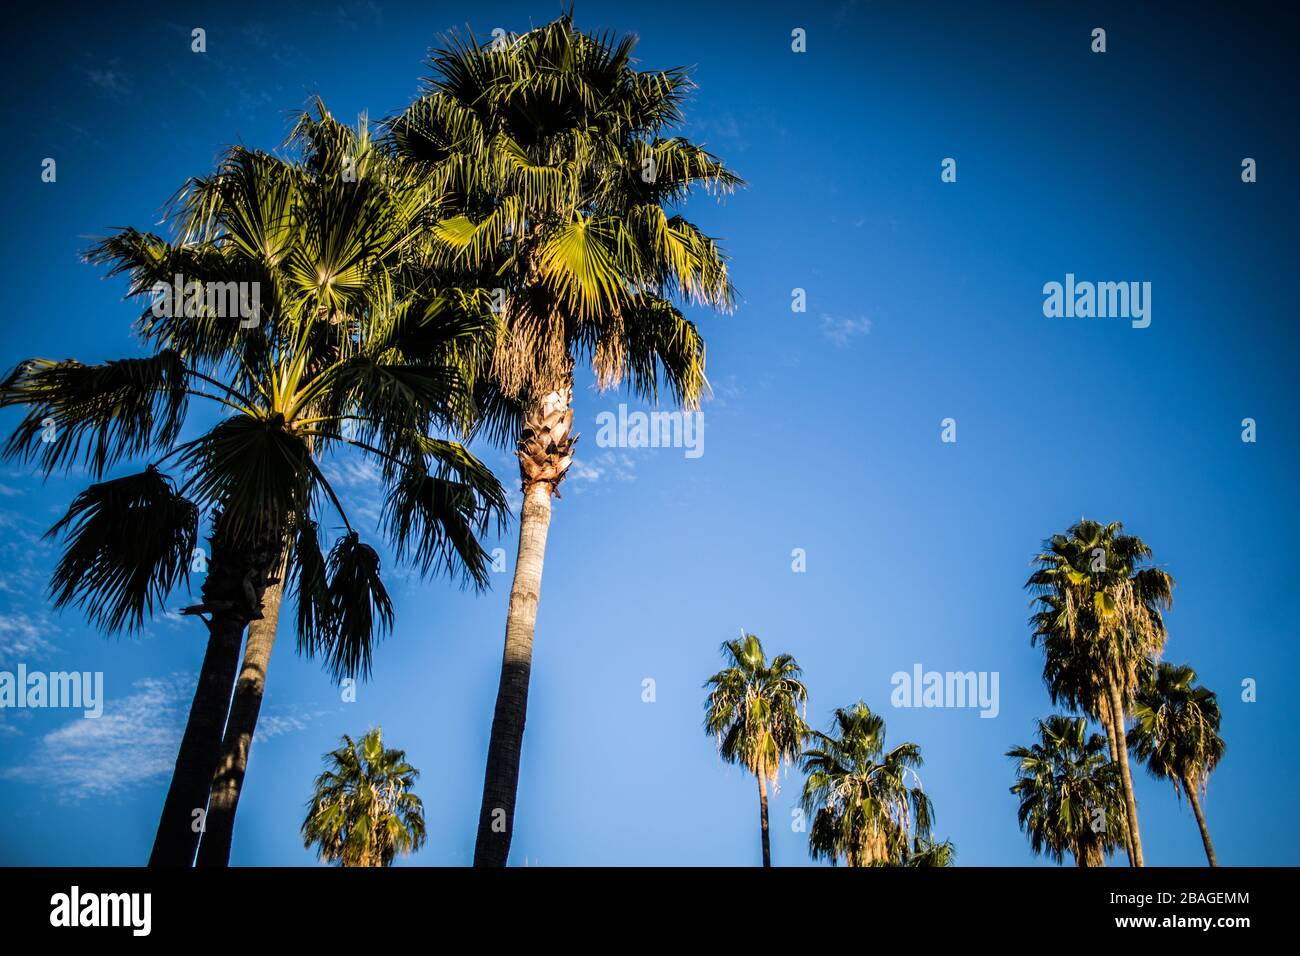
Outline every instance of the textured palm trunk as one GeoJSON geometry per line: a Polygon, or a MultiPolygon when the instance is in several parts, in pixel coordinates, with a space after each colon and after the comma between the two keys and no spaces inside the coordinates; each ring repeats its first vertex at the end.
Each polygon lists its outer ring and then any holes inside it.
{"type": "Polygon", "coordinates": [[[213,613],[207,647],[149,861],[151,867],[192,867],[199,839],[213,773],[219,761],[222,734],[238,665],[245,621],[238,614],[213,613]]]}
{"type": "Polygon", "coordinates": [[[533,643],[553,494],[572,461],[572,449],[577,436],[572,435],[572,384],[550,393],[529,408],[518,447],[524,498],[521,509],[519,546],[509,604],[501,673],[490,737],[474,857],[474,866],[506,866],[511,843],[532,661],[533,643]]]}
{"type": "MultiPolygon", "coordinates": [[[[1118,763],[1117,735],[1109,705],[1102,710],[1101,718],[1112,761],[1118,763]]],[[[1126,821],[1124,830],[1126,854],[1130,868],[1135,865],[1135,857],[1131,830],[1126,821]]]]}
{"type": "Polygon", "coordinates": [[[257,608],[250,606],[247,587],[253,587],[252,604],[257,605],[278,553],[278,532],[266,530],[250,544],[235,544],[221,530],[220,517],[210,541],[212,556],[202,590],[204,605],[188,609],[186,613],[210,612],[208,643],[148,865],[158,867],[192,867],[205,823],[209,792],[221,756],[223,735],[238,670],[243,633],[257,608]]]}
{"type": "Polygon", "coordinates": [[[1185,792],[1188,794],[1201,835],[1208,862],[1211,867],[1217,867],[1218,863],[1196,789],[1184,778],[1182,782],[1185,792]]]}
{"type": "Polygon", "coordinates": [[[760,818],[763,867],[771,867],[771,860],[768,807],[768,798],[765,775],[761,772],[757,774],[760,794],[760,818]]]}
{"type": "Polygon", "coordinates": [[[251,622],[242,665],[231,704],[219,762],[211,784],[205,830],[202,835],[196,865],[203,867],[223,867],[228,865],[232,844],[235,819],[264,693],[269,660],[275,643],[285,572],[282,565],[278,578],[269,584],[262,596],[262,619],[251,622]]]}
{"type": "Polygon", "coordinates": [[[1144,863],[1138,823],[1137,808],[1128,758],[1126,733],[1124,726],[1124,712],[1117,683],[1113,678],[1108,681],[1108,693],[1116,738],[1116,748],[1118,755],[1125,801],[1128,828],[1132,846],[1132,864],[1137,867],[1143,867],[1144,863]]]}

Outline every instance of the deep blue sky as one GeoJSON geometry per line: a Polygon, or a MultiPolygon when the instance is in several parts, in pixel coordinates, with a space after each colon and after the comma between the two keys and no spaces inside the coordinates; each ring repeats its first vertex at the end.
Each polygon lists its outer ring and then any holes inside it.
{"type": "MultiPolygon", "coordinates": [[[[730,251],[743,303],[731,317],[701,316],[715,396],[706,406],[706,451],[595,448],[596,415],[623,400],[585,388],[577,401],[580,461],[555,510],[542,599],[512,863],[755,865],[759,860],[756,784],[720,761],[700,727],[703,680],[719,666],[718,644],[745,628],[804,664],[815,724],[861,697],[886,717],[890,740],[920,743],[939,835],[955,841],[959,864],[1035,864],[1016,822],[1012,763],[1002,755],[1051,710],[1026,624],[1028,563],[1043,538],[1083,516],[1124,522],[1178,579],[1167,657],[1192,664],[1220,697],[1228,749],[1204,804],[1222,864],[1300,864],[1296,748],[1295,487],[1299,442],[1295,409],[1295,30],[1266,7],[1133,12],[1124,5],[1020,4],[992,14],[953,4],[588,3],[577,6],[579,26],[637,32],[644,67],[696,66],[687,133],[727,159],[751,185],[721,206],[700,198],[687,211],[730,251]],[[1070,271],[1081,279],[1151,281],[1153,324],[1139,331],[1120,319],[1045,319],[1041,287],[1070,271]],[[891,708],[889,675],[919,663],[927,669],[1000,672],[1000,714],[891,708]],[[1090,53],[1090,31],[1108,29],[1108,53],[1090,53]],[[1239,164],[1256,158],[1260,182],[1242,184],[1239,164]],[[792,28],[807,29],[808,53],[790,52],[792,28]],[[939,442],[944,417],[957,419],[957,444],[939,442]],[[808,312],[791,314],[792,288],[807,289],[808,312]],[[958,160],[958,182],[939,182],[944,157],[958,160]],[[807,550],[807,573],[791,573],[791,549],[807,550]],[[1258,702],[1240,701],[1242,679],[1258,680],[1258,702]],[[1244,417],[1258,421],[1258,443],[1240,441],[1244,417]],[[641,702],[645,677],[657,681],[657,702],[641,702]]],[[[71,10],[48,2],[10,22],[5,42],[5,214],[0,241],[7,290],[0,365],[35,355],[96,361],[135,353],[123,286],[77,260],[89,237],[126,224],[147,229],[185,176],[207,172],[225,144],[277,147],[293,111],[318,92],[337,116],[386,115],[414,96],[425,50],[449,27],[527,29],[554,16],[556,3],[222,4],[71,10]],[[192,27],[207,29],[207,55],[188,51],[192,27]],[[58,183],[40,182],[42,158],[58,160],[58,183]]],[[[104,670],[109,700],[97,723],[57,710],[0,714],[0,864],[136,864],[145,862],[204,642],[194,621],[159,619],[142,639],[105,640],[42,600],[54,550],[39,541],[85,478],[40,479],[3,464],[0,482],[0,668],[104,670]]],[[[234,841],[237,864],[312,864],[297,832],[322,752],[377,723],[420,769],[430,837],[416,864],[470,862],[510,578],[503,574],[478,598],[439,581],[394,583],[398,620],[357,703],[345,704],[319,667],[278,646],[234,841]]],[[[1136,778],[1148,862],[1204,863],[1191,812],[1143,771],[1136,778]]],[[[805,837],[788,826],[801,778],[790,772],[772,804],[776,864],[808,864],[805,837]]],[[[366,474],[336,465],[355,509],[373,515],[376,497],[366,474]]],[[[506,481],[516,472],[504,453],[482,450],[506,481]]]]}

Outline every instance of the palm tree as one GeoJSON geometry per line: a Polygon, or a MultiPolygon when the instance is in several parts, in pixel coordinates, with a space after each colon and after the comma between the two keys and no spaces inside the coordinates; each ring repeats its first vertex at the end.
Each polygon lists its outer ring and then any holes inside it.
{"type": "Polygon", "coordinates": [[[1126,717],[1135,693],[1167,638],[1161,611],[1171,606],[1174,580],[1164,569],[1147,566],[1153,552],[1140,538],[1124,534],[1122,523],[1106,524],[1082,519],[1063,534],[1053,535],[1033,561],[1038,566],[1025,585],[1035,596],[1031,643],[1044,645],[1044,678],[1054,703],[1072,707],[1102,722],[1112,757],[1119,764],[1125,807],[1127,833],[1125,843],[1132,866],[1144,865],[1126,738],[1126,717]]]}
{"type": "Polygon", "coordinates": [[[955,848],[950,840],[936,843],[931,840],[916,839],[906,853],[901,864],[905,867],[918,868],[938,868],[952,866],[956,855],[955,848]]]}
{"type": "Polygon", "coordinates": [[[768,663],[759,637],[746,633],[740,639],[725,642],[721,649],[729,665],[708,679],[703,686],[711,689],[706,701],[705,731],[717,739],[719,752],[724,761],[743,766],[757,777],[760,799],[760,817],[763,866],[771,867],[767,784],[770,779],[775,787],[781,766],[796,760],[808,731],[801,710],[806,711],[807,691],[800,679],[801,670],[791,655],[778,655],[768,663]]]}
{"type": "MultiPolygon", "coordinates": [[[[374,641],[392,625],[391,604],[380,577],[379,555],[357,533],[319,463],[346,446],[374,461],[387,494],[384,523],[400,558],[423,570],[452,568],[482,583],[487,567],[475,534],[504,513],[504,495],[490,473],[458,444],[432,437],[436,429],[466,430],[472,414],[473,352],[494,335],[492,319],[468,294],[391,280],[427,206],[427,186],[402,176],[371,149],[351,167],[357,181],[344,179],[339,155],[296,163],[237,147],[228,151],[214,177],[192,181],[173,204],[174,240],[125,228],[93,247],[89,259],[131,277],[130,294],[154,297],[136,326],[151,355],[93,365],[37,359],[21,363],[0,386],[0,406],[25,405],[27,413],[4,449],[6,457],[37,462],[46,473],[85,463],[96,480],[126,457],[153,456],[145,471],[90,485],[49,533],[66,539],[50,588],[56,607],[75,605],[104,633],[135,632],[188,574],[202,515],[212,514],[211,551],[200,604],[187,609],[208,625],[208,646],[150,859],[152,865],[190,866],[219,763],[245,626],[264,617],[263,597],[282,567],[291,575],[300,651],[321,657],[336,678],[368,675],[374,641]],[[176,296],[177,308],[158,308],[159,292],[177,277],[198,293],[235,282],[260,305],[244,322],[200,295],[176,296]],[[214,402],[226,415],[193,440],[180,441],[191,397],[214,402]],[[318,530],[326,506],[343,522],[343,533],[325,557],[318,530]],[[185,477],[180,486],[159,468],[170,458],[185,477]]],[[[257,714],[236,708],[231,731],[240,736],[239,779],[257,714]]],[[[244,670],[264,673],[269,642],[250,647],[244,670]]],[[[347,142],[322,106],[314,131],[347,142]]]]}
{"type": "Polygon", "coordinates": [[[325,756],[327,767],[315,781],[315,791],[301,830],[305,847],[316,846],[318,858],[347,867],[389,867],[398,855],[410,854],[425,844],[426,834],[422,802],[411,790],[420,773],[406,761],[406,751],[384,748],[381,728],[374,728],[358,742],[344,734],[341,747],[325,756]]]}
{"type": "Polygon", "coordinates": [[[1196,672],[1188,665],[1177,666],[1162,661],[1149,681],[1138,690],[1134,710],[1135,725],[1128,742],[1153,776],[1171,780],[1177,796],[1186,793],[1192,806],[1210,867],[1218,864],[1198,795],[1205,792],[1210,774],[1223,756],[1225,744],[1219,733],[1221,715],[1215,693],[1202,686],[1194,686],[1196,672]]]}
{"type": "Polygon", "coordinates": [[[635,37],[585,36],[567,16],[525,34],[500,37],[487,46],[455,37],[432,56],[425,94],[389,124],[389,147],[421,172],[449,202],[430,234],[431,254],[440,268],[459,270],[474,284],[493,289],[504,328],[492,360],[493,386],[481,392],[489,435],[516,448],[523,494],[519,545],[507,619],[502,669],[489,743],[474,865],[505,866],[511,842],[538,604],[552,501],[573,460],[573,374],[577,362],[591,362],[599,388],[617,387],[625,379],[635,394],[654,401],[663,387],[677,403],[694,408],[705,385],[703,339],[675,302],[729,308],[734,300],[724,257],[714,240],[673,210],[697,185],[726,192],[742,182],[715,157],[681,137],[664,135],[684,119],[680,107],[691,86],[685,70],[637,71],[630,60],[635,37]]]}
{"type": "MultiPolygon", "coordinates": [[[[320,209],[306,221],[326,225],[337,231],[333,241],[342,246],[372,242],[375,237],[352,235],[367,228],[382,235],[399,227],[404,239],[387,256],[378,256],[362,281],[394,284],[395,314],[414,306],[411,334],[387,344],[389,360],[443,369],[449,381],[467,389],[475,374],[474,361],[487,356],[493,323],[473,296],[453,287],[430,289],[427,262],[411,248],[409,232],[413,219],[428,209],[425,185],[399,172],[392,161],[376,150],[363,117],[356,131],[335,121],[318,99],[314,111],[301,113],[289,142],[298,148],[313,187],[321,193],[320,209]]],[[[265,675],[276,634],[281,587],[277,580],[268,587],[263,598],[264,617],[250,622],[244,659],[226,727],[222,754],[209,797],[207,823],[196,862],[203,867],[228,865],[236,811],[265,686],[265,675]]],[[[486,564],[474,533],[485,529],[490,513],[500,521],[505,512],[505,499],[494,479],[451,445],[446,449],[477,473],[467,483],[445,480],[457,470],[444,466],[426,491],[443,527],[441,549],[421,549],[411,513],[394,509],[392,499],[384,515],[390,536],[401,553],[415,542],[414,556],[421,571],[449,572],[481,589],[486,586],[486,564]],[[486,495],[479,510],[465,509],[464,492],[486,495]]],[[[343,441],[356,445],[367,423],[359,416],[344,419],[343,441]]],[[[371,423],[371,433],[391,452],[390,438],[371,423]]],[[[302,234],[295,241],[308,244],[317,240],[302,234]]]]}
{"type": "Polygon", "coordinates": [[[1105,739],[1099,734],[1088,735],[1086,718],[1055,715],[1037,723],[1038,741],[1029,747],[1017,746],[1006,753],[1017,761],[1018,780],[1010,789],[1019,799],[1018,819],[1020,828],[1028,833],[1034,854],[1044,854],[1059,864],[1068,851],[1079,867],[1104,867],[1106,856],[1125,841],[1125,803],[1121,790],[1118,764],[1107,757],[1105,739]]]}
{"type": "Polygon", "coordinates": [[[807,777],[802,796],[803,810],[812,818],[808,844],[813,859],[826,858],[834,864],[842,857],[850,867],[881,865],[948,866],[952,845],[931,843],[933,805],[922,789],[917,771],[923,764],[919,746],[909,742],[885,751],[885,723],[860,700],[853,707],[835,709],[830,734],[813,732],[809,748],[802,755],[802,768],[807,777]]]}

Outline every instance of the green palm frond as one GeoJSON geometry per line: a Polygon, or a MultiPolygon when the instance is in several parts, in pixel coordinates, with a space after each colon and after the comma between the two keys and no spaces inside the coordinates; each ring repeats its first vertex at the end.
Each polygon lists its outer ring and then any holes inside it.
{"type": "Polygon", "coordinates": [[[183,362],[176,351],[166,350],[147,358],[112,361],[98,365],[31,359],[17,366],[0,385],[0,407],[25,406],[28,411],[4,447],[4,457],[24,461],[36,460],[45,474],[85,462],[94,477],[100,477],[120,460],[170,446],[179,434],[186,408],[188,377],[183,362]]]}
{"type": "Polygon", "coordinates": [[[194,476],[188,488],[199,504],[221,508],[232,537],[250,539],[268,530],[279,531],[290,515],[311,513],[315,473],[309,447],[302,438],[285,428],[281,415],[266,419],[236,414],[224,420],[185,448],[178,459],[194,476]]]}
{"type": "Polygon", "coordinates": [[[318,646],[327,667],[335,679],[369,677],[375,642],[392,629],[394,617],[391,601],[380,577],[380,560],[376,550],[360,541],[356,532],[347,532],[337,541],[328,558],[329,631],[318,646]]]}
{"type": "Polygon", "coordinates": [[[424,574],[432,570],[461,574],[480,588],[486,587],[490,562],[477,537],[494,525],[500,531],[509,507],[500,485],[482,464],[457,443],[424,438],[419,443],[416,455],[393,483],[381,518],[390,539],[396,543],[398,561],[411,560],[424,574]],[[426,462],[435,464],[431,472],[426,462]]]}
{"type": "Polygon", "coordinates": [[[92,485],[76,498],[64,516],[48,531],[46,537],[65,537],[65,549],[51,577],[50,593],[56,608],[74,605],[83,609],[91,623],[107,633],[140,631],[145,620],[188,573],[198,534],[198,508],[177,492],[171,479],[151,466],[143,472],[92,485]]]}
{"type": "Polygon", "coordinates": [[[332,632],[332,607],[329,590],[329,578],[326,561],[321,549],[317,524],[301,517],[293,531],[288,566],[291,576],[291,590],[296,599],[296,626],[298,652],[310,657],[328,646],[332,632]]]}

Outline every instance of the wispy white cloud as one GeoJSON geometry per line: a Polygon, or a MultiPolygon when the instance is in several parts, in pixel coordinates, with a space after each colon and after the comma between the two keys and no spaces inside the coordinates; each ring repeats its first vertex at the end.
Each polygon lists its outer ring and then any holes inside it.
{"type": "Polygon", "coordinates": [[[165,678],[141,680],[132,685],[133,692],[124,697],[106,696],[103,715],[97,719],[76,718],[40,738],[23,763],[0,769],[0,777],[52,790],[57,800],[64,802],[119,793],[165,776],[172,771],[194,683],[194,675],[174,674],[165,678]]]}
{"type": "Polygon", "coordinates": [[[47,523],[35,519],[29,509],[24,509],[21,502],[4,501],[5,508],[0,512],[0,593],[13,596],[14,602],[21,606],[31,606],[31,602],[39,602],[48,582],[49,560],[54,551],[53,545],[42,537],[47,523]]]}
{"type": "Polygon", "coordinates": [[[324,470],[328,479],[334,487],[352,490],[378,487],[381,480],[381,474],[378,467],[372,460],[353,455],[332,458],[326,465],[324,470]]]}
{"type": "Polygon", "coordinates": [[[43,626],[25,613],[0,613],[0,663],[20,660],[27,662],[38,660],[47,656],[55,649],[55,645],[48,640],[51,628],[43,626]]]}
{"type": "Polygon", "coordinates": [[[731,401],[741,396],[743,392],[736,375],[728,374],[725,378],[711,382],[711,389],[703,396],[702,401],[720,408],[726,407],[731,401]]]}
{"type": "Polygon", "coordinates": [[[636,481],[636,461],[625,453],[618,453],[606,450],[591,458],[576,458],[571,466],[568,475],[571,481],[593,485],[597,483],[611,480],[624,481],[636,481]]]}
{"type": "Polygon", "coordinates": [[[823,313],[821,317],[820,333],[838,348],[847,346],[855,338],[869,334],[873,325],[870,319],[863,317],[838,317],[823,313]]]}
{"type": "Polygon", "coordinates": [[[833,27],[838,30],[845,26],[852,17],[859,5],[859,0],[847,0],[839,6],[833,17],[833,27]]]}
{"type": "Polygon", "coordinates": [[[338,22],[343,26],[355,29],[364,26],[370,25],[377,26],[383,23],[383,11],[374,0],[369,0],[364,4],[354,4],[350,9],[340,5],[336,9],[335,15],[338,22]]]}
{"type": "Polygon", "coordinates": [[[306,730],[314,721],[331,713],[325,710],[317,709],[312,711],[301,710],[295,713],[282,713],[262,714],[259,718],[254,739],[254,747],[278,737],[306,730]]]}
{"type": "Polygon", "coordinates": [[[378,524],[383,504],[382,476],[379,467],[371,460],[346,451],[327,460],[322,467],[327,480],[339,495],[351,520],[363,526],[374,526],[378,524]]]}
{"type": "Polygon", "coordinates": [[[87,78],[92,85],[106,93],[114,99],[125,99],[131,95],[134,85],[131,76],[119,69],[110,68],[106,69],[92,68],[87,71],[87,78]]]}
{"type": "Polygon", "coordinates": [[[698,116],[688,122],[687,129],[694,139],[707,147],[742,152],[748,149],[750,142],[735,113],[730,111],[723,111],[715,114],[698,116]]]}

